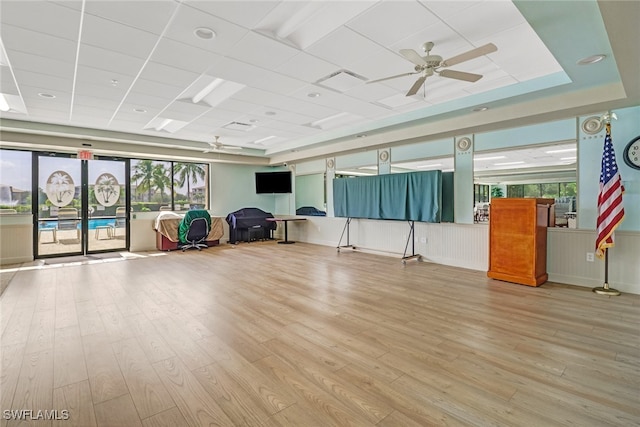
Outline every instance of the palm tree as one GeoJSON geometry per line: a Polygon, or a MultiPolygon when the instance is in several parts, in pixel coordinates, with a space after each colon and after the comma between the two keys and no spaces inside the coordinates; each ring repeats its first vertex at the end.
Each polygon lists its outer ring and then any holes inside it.
{"type": "Polygon", "coordinates": [[[190,183],[197,184],[199,178],[204,181],[206,173],[206,168],[204,164],[190,163],[183,163],[179,162],[174,164],[174,177],[177,177],[176,184],[181,187],[186,183],[187,187],[187,199],[191,202],[190,183]]]}
{"type": "Polygon", "coordinates": [[[99,180],[97,187],[97,192],[103,195],[104,202],[108,204],[109,200],[112,195],[116,195],[118,193],[115,188],[116,182],[115,177],[107,175],[102,175],[99,180]]]}
{"type": "Polygon", "coordinates": [[[141,193],[144,191],[148,191],[148,201],[151,201],[152,190],[154,177],[153,173],[154,169],[153,160],[141,160],[134,166],[133,170],[134,172],[131,179],[136,182],[137,187],[136,190],[137,193],[141,193]]]}
{"type": "Polygon", "coordinates": [[[171,180],[169,176],[168,171],[163,163],[158,163],[153,166],[152,173],[152,182],[155,187],[160,193],[160,202],[163,203],[164,202],[163,198],[165,189],[171,185],[171,180]]]}

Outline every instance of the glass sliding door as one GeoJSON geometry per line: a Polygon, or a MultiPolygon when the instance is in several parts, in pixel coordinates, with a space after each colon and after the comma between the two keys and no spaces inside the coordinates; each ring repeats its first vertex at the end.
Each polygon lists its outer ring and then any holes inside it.
{"type": "Polygon", "coordinates": [[[127,166],[125,160],[82,160],[69,156],[57,154],[34,153],[34,182],[37,182],[37,191],[34,203],[34,252],[37,257],[47,257],[69,255],[84,255],[88,253],[127,250],[129,245],[127,190],[127,166]]]}

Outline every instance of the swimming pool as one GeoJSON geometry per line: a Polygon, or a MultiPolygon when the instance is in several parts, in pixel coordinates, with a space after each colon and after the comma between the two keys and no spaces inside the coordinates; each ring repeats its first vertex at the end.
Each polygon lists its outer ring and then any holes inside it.
{"type": "MultiPolygon", "coordinates": [[[[115,226],[115,218],[102,218],[98,219],[89,219],[88,226],[89,230],[93,230],[100,226],[100,227],[105,226],[115,226]]],[[[59,221],[55,220],[47,220],[43,221],[39,221],[38,229],[52,228],[57,227],[59,221]]],[[[81,228],[79,223],[77,228],[81,228]]]]}

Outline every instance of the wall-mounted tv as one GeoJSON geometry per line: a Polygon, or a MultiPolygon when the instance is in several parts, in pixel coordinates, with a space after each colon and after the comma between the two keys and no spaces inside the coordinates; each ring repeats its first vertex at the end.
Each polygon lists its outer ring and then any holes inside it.
{"type": "Polygon", "coordinates": [[[259,194],[288,193],[292,193],[292,188],[291,171],[281,171],[277,172],[255,172],[256,193],[259,194]]]}

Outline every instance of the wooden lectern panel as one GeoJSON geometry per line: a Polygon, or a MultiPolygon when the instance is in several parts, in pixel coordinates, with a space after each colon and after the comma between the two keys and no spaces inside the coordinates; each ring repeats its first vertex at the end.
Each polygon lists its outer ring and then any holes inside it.
{"type": "Polygon", "coordinates": [[[533,286],[539,286],[547,280],[548,276],[546,271],[547,227],[553,225],[554,218],[553,199],[527,198],[493,198],[490,206],[489,241],[490,239],[488,277],[511,282],[533,286]]]}

